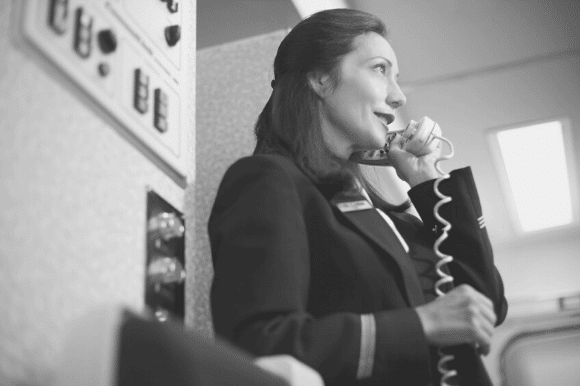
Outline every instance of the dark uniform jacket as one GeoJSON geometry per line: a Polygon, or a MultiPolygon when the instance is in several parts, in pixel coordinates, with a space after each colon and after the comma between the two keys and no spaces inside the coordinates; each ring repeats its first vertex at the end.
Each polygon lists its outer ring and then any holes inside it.
{"type": "MultiPolygon", "coordinates": [[[[438,382],[437,353],[427,342],[418,316],[414,308],[434,298],[433,285],[437,277],[433,266],[438,259],[431,248],[442,227],[431,212],[439,199],[433,192],[434,180],[425,182],[411,189],[409,195],[423,221],[408,213],[387,213],[410,248],[408,254],[392,229],[375,209],[344,211],[343,202],[361,201],[363,197],[345,197],[339,193],[329,198],[290,159],[280,155],[255,155],[238,160],[227,171],[220,185],[208,225],[215,274],[211,291],[212,316],[216,333],[257,356],[287,353],[314,368],[322,375],[327,385],[379,384],[384,385],[426,385],[438,382]]],[[[493,301],[499,325],[505,317],[507,309],[501,278],[494,265],[492,251],[484,224],[478,196],[470,169],[466,168],[451,172],[451,178],[441,183],[440,190],[454,201],[442,206],[439,213],[454,226],[440,249],[456,259],[448,265],[456,286],[466,282],[493,301]]],[[[480,358],[472,346],[463,345],[451,348],[456,357],[455,364],[464,385],[492,385],[480,358]]]]}

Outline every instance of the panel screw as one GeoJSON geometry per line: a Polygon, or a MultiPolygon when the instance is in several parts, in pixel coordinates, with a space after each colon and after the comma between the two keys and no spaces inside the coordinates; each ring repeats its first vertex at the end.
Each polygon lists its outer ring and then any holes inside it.
{"type": "Polygon", "coordinates": [[[110,72],[110,66],[109,64],[105,62],[101,62],[98,66],[98,72],[101,77],[106,77],[110,72]]]}

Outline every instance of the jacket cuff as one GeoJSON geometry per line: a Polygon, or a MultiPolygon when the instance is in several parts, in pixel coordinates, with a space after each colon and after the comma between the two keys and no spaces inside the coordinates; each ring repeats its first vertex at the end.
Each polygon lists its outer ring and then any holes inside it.
{"type": "Polygon", "coordinates": [[[431,381],[430,361],[430,350],[419,318],[415,310],[410,308],[375,313],[375,317],[377,333],[376,342],[375,365],[373,371],[373,378],[383,380],[389,384],[427,384],[431,381]]]}
{"type": "MultiPolygon", "coordinates": [[[[427,227],[431,228],[435,226],[441,226],[434,216],[433,211],[434,206],[441,199],[434,193],[434,186],[436,179],[431,179],[433,180],[426,181],[410,189],[408,195],[420,216],[423,222],[427,227]]],[[[450,178],[442,181],[439,185],[439,191],[445,195],[450,195],[450,192],[455,191],[454,187],[462,180],[467,182],[473,185],[473,179],[472,172],[470,167],[467,167],[455,170],[450,172],[450,178]]]]}

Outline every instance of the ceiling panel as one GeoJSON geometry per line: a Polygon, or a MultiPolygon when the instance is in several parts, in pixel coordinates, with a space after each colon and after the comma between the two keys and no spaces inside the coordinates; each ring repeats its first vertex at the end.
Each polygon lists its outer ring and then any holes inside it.
{"type": "Polygon", "coordinates": [[[271,32],[278,30],[291,28],[301,20],[291,0],[197,0],[197,49],[200,49],[271,32]]]}
{"type": "Polygon", "coordinates": [[[429,83],[454,74],[459,74],[573,49],[580,49],[580,1],[574,0],[429,0],[349,0],[351,7],[372,13],[384,20],[391,32],[390,40],[397,54],[401,72],[401,84],[412,85],[429,83]]]}

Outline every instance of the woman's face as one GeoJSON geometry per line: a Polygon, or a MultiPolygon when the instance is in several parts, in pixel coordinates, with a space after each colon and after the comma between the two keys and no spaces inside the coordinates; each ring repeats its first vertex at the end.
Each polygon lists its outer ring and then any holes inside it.
{"type": "Polygon", "coordinates": [[[398,65],[395,54],[389,43],[381,35],[374,33],[368,33],[357,37],[354,42],[355,49],[344,57],[339,65],[339,80],[336,89],[321,93],[321,112],[323,136],[326,143],[334,154],[344,159],[348,159],[354,150],[379,149],[385,145],[387,129],[383,124],[389,124],[394,120],[393,111],[405,103],[406,99],[397,83],[398,73],[398,65]]]}

